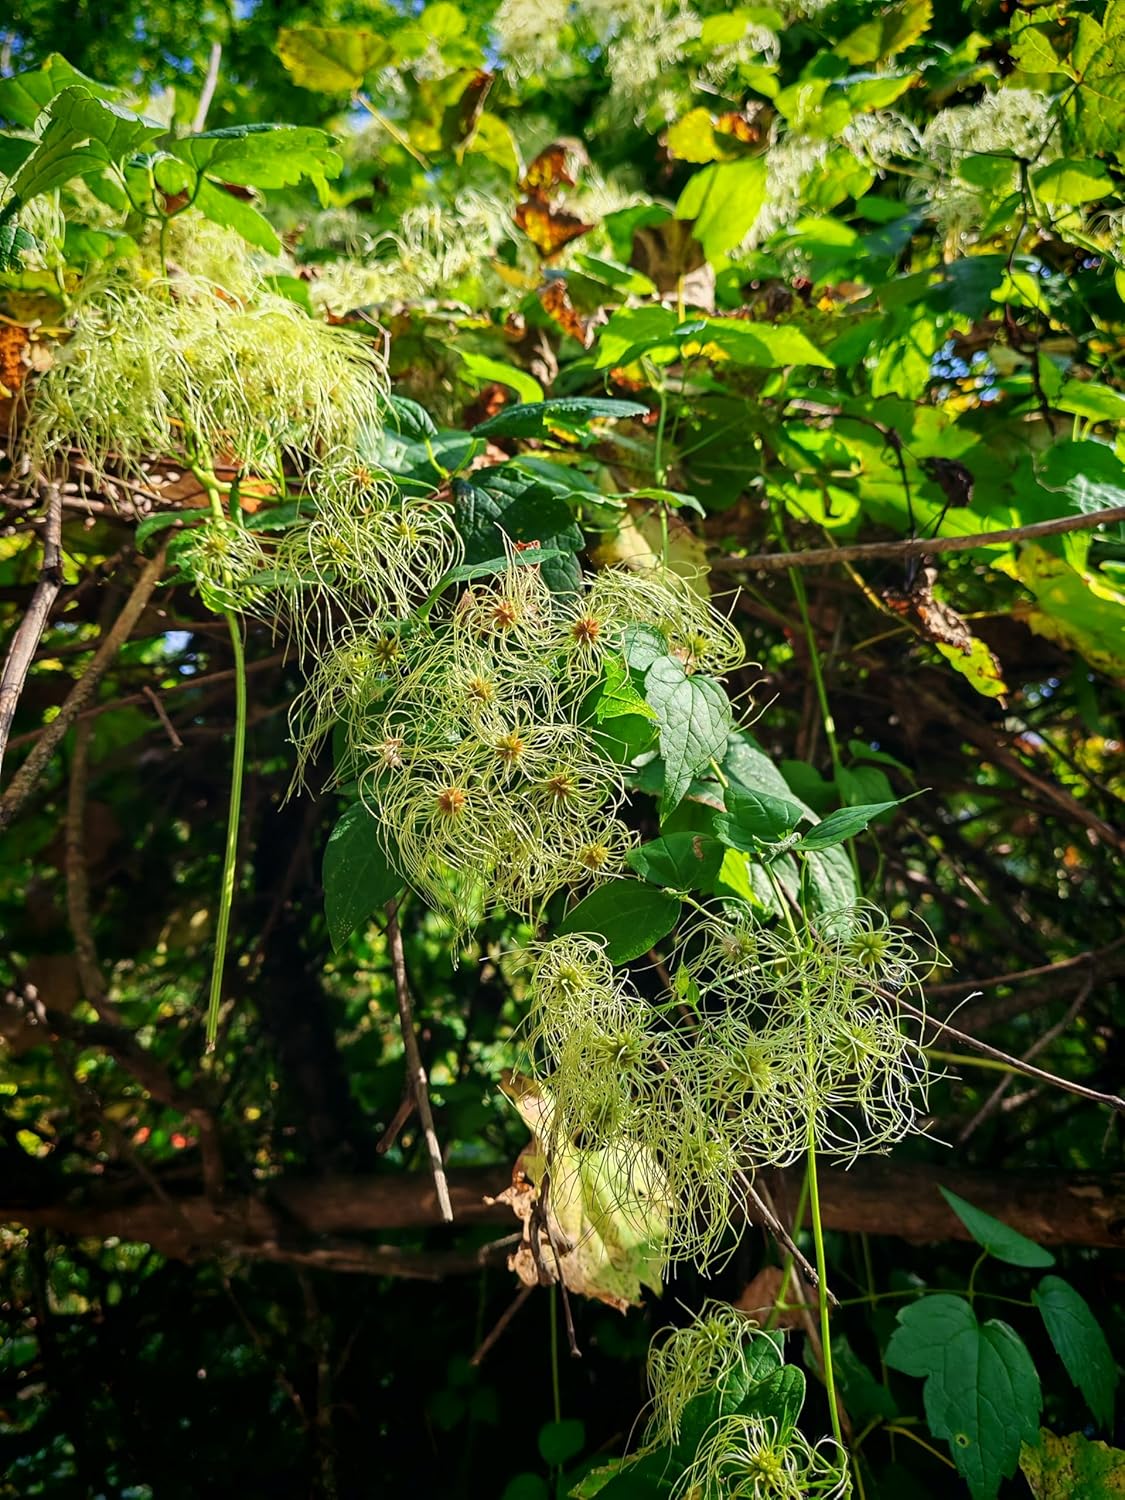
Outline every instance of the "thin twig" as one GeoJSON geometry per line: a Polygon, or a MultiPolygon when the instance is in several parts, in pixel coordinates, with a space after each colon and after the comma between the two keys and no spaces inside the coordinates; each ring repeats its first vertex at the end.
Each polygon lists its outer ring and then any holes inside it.
{"type": "MultiPolygon", "coordinates": [[[[1021,1061],[1027,1064],[1070,1026],[1087,1000],[1093,988],[1094,978],[1090,975],[1062,1017],[1050,1027],[1023,1053],[1021,1061]]],[[[964,1145],[975,1132],[1000,1106],[1014,1080],[1014,1074],[1007,1074],[999,1083],[977,1111],[958,1134],[957,1145],[964,1145]]]]}
{"type": "MultiPolygon", "coordinates": [[[[198,676],[188,676],[162,687],[161,691],[165,696],[219,683],[233,679],[237,673],[233,667],[198,676]]],[[[147,693],[143,690],[88,707],[78,715],[79,720],[92,719],[104,713],[147,702],[147,693]]],[[[246,668],[247,676],[270,668],[284,662],[284,652],[278,652],[248,664],[246,668]]],[[[40,739],[44,731],[40,729],[14,737],[9,742],[11,749],[40,739]]],[[[220,627],[225,630],[226,624],[220,621],[220,627]]],[[[223,733],[229,732],[224,728],[223,733]]]]}
{"type": "Polygon", "coordinates": [[[413,1089],[408,1084],[392,1118],[376,1145],[375,1150],[377,1155],[384,1155],[393,1147],[398,1136],[415,1109],[415,1101],[413,1089]]]}
{"type": "Polygon", "coordinates": [[[390,901],[386,906],[387,930],[401,1030],[407,1061],[408,1080],[417,1106],[430,1160],[430,1164],[442,1220],[452,1222],[454,1216],[440,1146],[435,1129],[429,1096],[427,1075],[420,1054],[416,1033],[396,901],[390,901]]]}
{"type": "Polygon", "coordinates": [[[926,989],[927,997],[952,995],[962,992],[967,985],[973,988],[987,989],[999,986],[1006,986],[1027,980],[1048,976],[1055,978],[1065,971],[1088,965],[1096,965],[1100,959],[1113,953],[1125,943],[1125,937],[1121,937],[1101,948],[1087,951],[1071,957],[1036,967],[1007,972],[984,979],[970,979],[959,982],[948,982],[936,985],[928,985],[926,989]]]}
{"type": "Polygon", "coordinates": [[[0,679],[0,766],[18,704],[27,675],[47,622],[52,607],[62,586],[61,545],[62,496],[60,484],[54,483],[46,487],[47,508],[41,573],[29,606],[12,640],[0,679]]]}
{"type": "MultiPolygon", "coordinates": [[[[763,1193],[755,1187],[745,1173],[740,1170],[736,1173],[736,1178],[760,1214],[762,1221],[801,1268],[810,1285],[818,1289],[820,1282],[816,1270],[794,1241],[792,1236],[782,1223],[763,1193]]],[[[837,1300],[826,1287],[826,1295],[832,1304],[837,1306],[837,1300]]]]}
{"type": "Polygon", "coordinates": [[[969,1048],[1007,1065],[1014,1071],[1039,1080],[1076,1095],[1107,1106],[1119,1112],[1125,1112],[1125,1099],[1098,1091],[1038,1068],[952,1027],[914,1006],[892,991],[877,986],[877,992],[907,1014],[939,1032],[944,1032],[969,1048]]]}
{"type": "Polygon", "coordinates": [[[215,41],[211,47],[207,72],[192,125],[193,132],[198,134],[203,131],[211,103],[217,86],[222,53],[222,45],[215,41]]]}
{"type": "Polygon", "coordinates": [[[159,697],[147,683],[140,691],[151,704],[165,731],[174,750],[182,750],[183,742],[171,721],[159,697]]]}
{"type": "Polygon", "coordinates": [[[89,908],[89,885],[85,846],[85,820],[88,780],[88,754],[91,726],[88,721],[77,724],[69,780],[65,831],[67,908],[81,990],[102,1024],[101,1029],[86,1026],[80,1033],[92,1043],[107,1036],[113,1039],[108,1045],[122,1064],[153,1098],[181,1113],[195,1125],[198,1134],[205,1191],[215,1199],[222,1194],[225,1175],[221,1147],[214,1118],[195,1095],[178,1088],[160,1061],[143,1048],[124,1022],[110,995],[98,957],[89,908]]]}
{"type": "Polygon", "coordinates": [[[531,1294],[534,1289],[531,1285],[523,1285],[468,1361],[472,1367],[479,1367],[490,1351],[498,1341],[531,1294]]]}
{"type": "Polygon", "coordinates": [[[967,535],[932,538],[919,538],[816,548],[801,551],[758,554],[743,558],[721,557],[711,560],[711,571],[733,572],[744,571],[782,571],[792,567],[809,567],[876,558],[922,556],[945,552],[953,552],[1087,529],[1125,520],[1125,505],[1087,513],[1071,515],[1017,527],[967,535]]]}
{"type": "Polygon", "coordinates": [[[143,569],[120,615],[103,639],[87,669],[71,690],[54,719],[47,725],[15,777],[0,799],[0,832],[9,826],[45,769],[55,749],[96,690],[98,683],[139,620],[159,580],[164,564],[164,547],[143,569]]]}

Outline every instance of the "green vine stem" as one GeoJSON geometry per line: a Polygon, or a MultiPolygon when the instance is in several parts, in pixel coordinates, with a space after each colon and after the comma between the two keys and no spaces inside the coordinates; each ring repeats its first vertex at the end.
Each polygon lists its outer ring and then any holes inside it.
{"type": "MultiPolygon", "coordinates": [[[[811,1110],[807,1122],[807,1154],[806,1173],[811,1225],[814,1240],[817,1277],[817,1297],[822,1350],[823,1372],[834,1438],[843,1453],[847,1451],[843,1435],[834,1375],[830,1330],[830,1301],[816,1158],[816,1111],[811,1110]]],[[[791,911],[780,883],[769,866],[765,866],[774,894],[794,943],[799,939],[791,911]]]]}
{"type": "Polygon", "coordinates": [[[244,772],[247,714],[247,690],[245,660],[240,623],[233,612],[226,610],[224,614],[229,630],[234,658],[235,682],[235,730],[231,772],[231,783],[224,857],[206,1026],[206,1045],[209,1052],[215,1048],[222,994],[222,984],[235,882],[242,787],[244,772]]]}
{"type": "Polygon", "coordinates": [[[807,1176],[809,1191],[810,1214],[819,1284],[817,1289],[824,1378],[834,1438],[843,1452],[845,1445],[841,1425],[834,1376],[827,1288],[827,1272],[822,1219],[820,1206],[816,1158],[815,1115],[810,1114],[808,1124],[807,1176]]]}

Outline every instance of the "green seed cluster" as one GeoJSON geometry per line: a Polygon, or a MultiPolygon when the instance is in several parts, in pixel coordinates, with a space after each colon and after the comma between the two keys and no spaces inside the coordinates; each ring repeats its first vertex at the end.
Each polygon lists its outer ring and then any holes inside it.
{"type": "Polygon", "coordinates": [[[839,1496],[849,1493],[845,1458],[830,1439],[813,1446],[791,1424],[783,1424],[775,1417],[738,1410],[752,1374],[757,1382],[782,1366],[782,1356],[776,1338],[763,1334],[748,1316],[725,1304],[709,1300],[691,1324],[655,1337],[648,1355],[650,1413],[643,1446],[650,1451],[677,1445],[684,1435],[686,1412],[697,1398],[706,1398],[719,1413],[703,1432],[691,1464],[677,1479],[672,1493],[679,1500],[729,1500],[730,1496],[795,1500],[808,1496],[839,1496]]]}
{"type": "Polygon", "coordinates": [[[281,454],[323,455],[335,447],[352,444],[365,426],[379,423],[387,389],[382,356],[366,339],[308,317],[295,303],[260,286],[252,300],[236,298],[219,286],[186,276],[94,283],[75,308],[76,330],[36,385],[22,441],[36,467],[52,471],[60,445],[75,444],[95,473],[102,476],[111,462],[140,475],[155,456],[192,464],[202,454],[212,461],[230,461],[248,472],[277,474],[281,454]]]}
{"type": "Polygon", "coordinates": [[[850,1163],[861,1154],[881,1151],[922,1126],[930,1074],[918,1023],[906,1026],[894,1000],[906,988],[920,995],[920,980],[934,969],[935,953],[919,953],[912,934],[891,925],[877,908],[858,906],[830,915],[816,931],[766,928],[748,911],[705,920],[686,945],[684,965],[707,1017],[698,1042],[701,1082],[721,1110],[740,1160],[750,1167],[783,1166],[798,1160],[810,1146],[810,1132],[819,1153],[850,1163]]]}
{"type": "Polygon", "coordinates": [[[598,573],[572,594],[553,595],[536,564],[514,552],[505,571],[452,597],[412,629],[351,625],[317,654],[307,687],[294,706],[291,722],[301,770],[326,730],[338,721],[343,729],[343,766],[375,816],[388,854],[414,888],[463,932],[491,910],[504,909],[533,920],[556,890],[594,885],[620,873],[634,837],[615,814],[623,795],[621,768],[613,759],[612,727],[595,734],[590,707],[611,659],[624,667],[626,633],[640,625],[659,630],[666,645],[700,666],[731,660],[734,650],[731,627],[685,584],[664,574],[598,573]]]}
{"type": "Polygon", "coordinates": [[[908,933],[890,926],[875,910],[860,906],[830,917],[818,932],[767,929],[747,910],[706,917],[687,938],[674,989],[695,1007],[655,1006],[639,996],[592,936],[554,938],[530,954],[531,1005],[525,1040],[532,1072],[555,1105],[555,1128],[569,1149],[633,1151],[659,1164],[666,1201],[669,1260],[693,1259],[705,1265],[721,1253],[725,1231],[755,1169],[795,1162],[814,1144],[818,1152],[845,1161],[886,1147],[922,1125],[929,1074],[925,1053],[898,1016],[894,997],[933,969],[934,956],[918,954],[908,933]]]}

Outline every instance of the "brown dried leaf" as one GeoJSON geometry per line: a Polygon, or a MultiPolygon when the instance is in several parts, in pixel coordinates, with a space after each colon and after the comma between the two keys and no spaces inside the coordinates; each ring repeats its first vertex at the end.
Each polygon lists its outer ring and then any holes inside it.
{"type": "Polygon", "coordinates": [[[563,210],[552,209],[543,198],[529,197],[517,204],[514,217],[516,225],[524,231],[542,257],[550,258],[567,244],[591,231],[594,226],[563,210]]]}
{"type": "Polygon", "coordinates": [[[544,309],[554,322],[566,333],[577,340],[586,349],[593,343],[594,331],[592,323],[583,320],[574,307],[563,279],[557,278],[548,282],[539,292],[539,300],[544,309]]]}

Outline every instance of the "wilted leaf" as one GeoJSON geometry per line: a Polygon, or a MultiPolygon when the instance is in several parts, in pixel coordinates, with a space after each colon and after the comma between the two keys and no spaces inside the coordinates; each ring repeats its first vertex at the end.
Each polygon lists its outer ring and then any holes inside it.
{"type": "Polygon", "coordinates": [[[1041,1428],[1035,1446],[1025,1443],[1020,1454],[1020,1467],[1036,1500],[1111,1500],[1115,1496],[1125,1496],[1125,1452],[1100,1441],[1091,1441],[1079,1433],[1060,1436],[1041,1428]]]}
{"type": "Polygon", "coordinates": [[[533,1082],[519,1074],[505,1074],[501,1085],[534,1137],[515,1165],[512,1186],[494,1200],[507,1203],[524,1225],[521,1245],[509,1259],[509,1267],[529,1286],[548,1284],[558,1279],[558,1269],[568,1290],[599,1300],[622,1311],[639,1303],[644,1286],[660,1293],[667,1231],[663,1176],[653,1156],[634,1142],[605,1150],[579,1151],[552,1132],[554,1107],[548,1095],[533,1082]],[[549,1171],[549,1184],[545,1205],[539,1197],[549,1171]]]}

